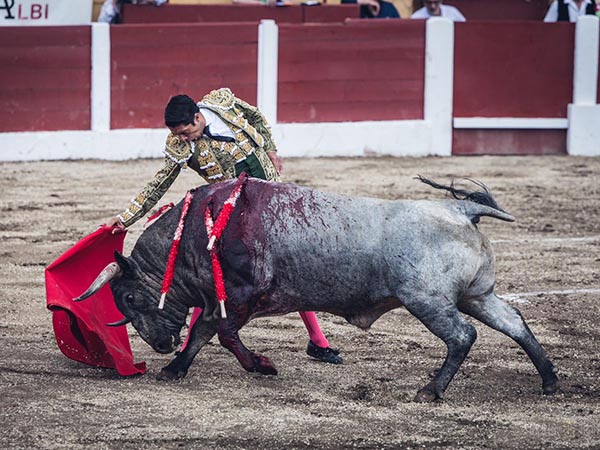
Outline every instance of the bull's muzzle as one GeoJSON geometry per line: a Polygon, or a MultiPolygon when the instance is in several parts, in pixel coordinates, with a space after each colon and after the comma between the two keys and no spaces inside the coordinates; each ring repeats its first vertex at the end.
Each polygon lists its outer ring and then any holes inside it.
{"type": "Polygon", "coordinates": [[[171,352],[175,351],[180,342],[179,336],[174,335],[170,335],[168,338],[156,343],[152,346],[156,352],[163,354],[171,353],[171,352]]]}

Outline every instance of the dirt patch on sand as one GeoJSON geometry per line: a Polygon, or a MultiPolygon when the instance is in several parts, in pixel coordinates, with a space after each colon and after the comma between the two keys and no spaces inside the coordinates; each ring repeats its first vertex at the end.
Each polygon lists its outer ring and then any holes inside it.
{"type": "MultiPolygon", "coordinates": [[[[64,357],[55,344],[50,313],[45,309],[44,268],[83,236],[121,209],[161,165],[159,160],[128,162],[47,162],[0,165],[1,214],[0,219],[0,397],[0,440],[2,448],[86,448],[351,449],[406,449],[429,448],[462,449],[600,449],[600,330],[600,158],[552,157],[457,157],[443,158],[286,159],[285,180],[343,194],[392,198],[442,198],[442,194],[412,179],[418,173],[447,183],[452,177],[470,177],[486,182],[503,208],[518,218],[514,225],[483,217],[481,228],[492,241],[498,258],[497,293],[513,300],[555,364],[564,387],[557,396],[542,396],[541,380],[524,352],[506,337],[476,322],[479,338],[440,404],[413,404],[414,393],[429,380],[428,375],[442,363],[445,346],[405,310],[396,310],[382,317],[369,332],[359,331],[340,318],[319,313],[323,328],[333,345],[340,347],[346,363],[339,367],[316,362],[305,355],[306,335],[298,315],[253,321],[240,333],[247,346],[270,357],[279,370],[279,377],[267,377],[245,373],[231,354],[214,340],[199,353],[185,380],[169,384],[154,379],[170,357],[156,354],[129,328],[134,356],[148,363],[147,375],[123,379],[113,371],[79,364],[64,357]]],[[[202,183],[192,172],[182,175],[162,203],[179,200],[188,188],[202,183]]],[[[126,254],[141,231],[141,223],[133,227],[126,240],[126,254]]]]}

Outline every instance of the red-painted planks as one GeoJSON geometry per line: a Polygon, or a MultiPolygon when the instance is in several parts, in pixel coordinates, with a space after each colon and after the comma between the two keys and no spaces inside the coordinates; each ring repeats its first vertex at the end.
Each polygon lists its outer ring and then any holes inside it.
{"type": "Polygon", "coordinates": [[[534,130],[525,129],[517,130],[511,129],[501,130],[477,129],[469,130],[456,128],[453,132],[453,140],[452,155],[537,155],[566,154],[566,130],[534,130]]]}
{"type": "Polygon", "coordinates": [[[238,21],[258,23],[261,19],[272,19],[281,22],[301,23],[303,19],[302,7],[296,6],[268,7],[261,5],[236,5],[226,4],[204,5],[172,5],[166,4],[159,7],[148,5],[142,5],[124,4],[122,10],[122,22],[127,24],[140,23],[185,23],[208,22],[233,22],[238,21]]]}
{"type": "Polygon", "coordinates": [[[0,27],[0,42],[6,43],[0,51],[0,108],[2,115],[0,122],[0,132],[29,131],[79,130],[90,129],[90,103],[91,67],[90,54],[91,38],[90,27],[82,26],[73,27],[0,27]]]}
{"type": "Polygon", "coordinates": [[[257,62],[257,45],[258,33],[257,24],[247,23],[120,25],[111,29],[111,128],[164,128],[164,107],[172,95],[185,93],[198,100],[212,89],[228,86],[239,97],[256,104],[257,62]]]}
{"type": "Polygon", "coordinates": [[[567,106],[572,100],[574,24],[566,23],[551,24],[532,22],[467,22],[455,24],[454,117],[520,117],[565,118],[567,106]]]}
{"type": "Polygon", "coordinates": [[[425,37],[423,21],[349,21],[343,24],[280,25],[278,115],[279,122],[323,122],[416,119],[423,119],[424,55],[425,37]]]}
{"type": "Polygon", "coordinates": [[[153,6],[125,4],[122,9],[122,21],[127,24],[140,23],[185,23],[208,22],[231,22],[236,21],[257,23],[264,19],[273,19],[279,23],[326,22],[342,22],[348,18],[360,18],[358,4],[336,5],[317,5],[313,6],[299,5],[268,7],[261,5],[242,5],[220,4],[211,5],[203,4],[191,5],[167,4],[158,8],[153,6]]]}
{"type": "Polygon", "coordinates": [[[358,4],[345,4],[333,5],[320,4],[311,6],[302,5],[303,18],[303,22],[308,23],[320,23],[343,22],[349,18],[358,19],[360,16],[360,8],[358,4]]]}

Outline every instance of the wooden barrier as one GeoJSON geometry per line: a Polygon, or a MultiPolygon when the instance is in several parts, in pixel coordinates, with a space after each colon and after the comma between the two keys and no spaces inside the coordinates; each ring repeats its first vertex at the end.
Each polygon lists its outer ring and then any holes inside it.
{"type": "MultiPolygon", "coordinates": [[[[567,118],[567,104],[572,101],[573,89],[573,67],[574,25],[569,23],[557,24],[506,22],[457,23],[455,31],[454,117],[476,117],[567,118]]],[[[507,143],[522,142],[522,150],[536,148],[545,153],[565,153],[565,131],[559,130],[551,134],[546,130],[524,130],[517,132],[522,138],[508,137],[513,130],[455,130],[453,151],[460,155],[473,149],[512,148],[517,152],[521,150],[507,143]]]]}
{"type": "MultiPolygon", "coordinates": [[[[594,97],[600,101],[600,81],[597,77],[594,54],[587,51],[574,76],[575,24],[563,23],[476,21],[455,24],[453,39],[430,33],[426,44],[424,31],[440,24],[449,29],[452,23],[402,20],[353,20],[337,23],[279,23],[278,84],[268,83],[279,123],[292,131],[326,129],[330,136],[360,127],[366,140],[372,127],[387,130],[393,143],[399,126],[408,137],[404,145],[414,148],[434,122],[429,101],[435,93],[435,81],[453,78],[453,85],[448,84],[448,117],[443,119],[448,138],[453,125],[452,150],[453,154],[565,153],[567,128],[582,141],[595,123],[580,119],[596,118],[598,106],[592,104],[594,97]],[[446,42],[454,43],[454,70],[435,68],[433,54],[446,42]],[[359,122],[384,121],[379,124],[338,124],[334,122],[359,122]],[[587,93],[583,101],[575,95],[584,85],[587,93]],[[574,113],[580,124],[574,133],[574,113]],[[310,124],[306,129],[289,123],[310,124]],[[429,75],[425,83],[425,66],[429,75]]],[[[93,25],[94,35],[95,78],[105,81],[94,86],[94,104],[90,103],[92,45],[90,27],[0,27],[0,39],[11,44],[0,50],[0,104],[1,109],[0,132],[78,130],[107,131],[110,115],[110,129],[163,129],[163,107],[173,94],[186,93],[197,99],[214,88],[226,86],[251,103],[257,103],[258,29],[256,22],[200,23],[93,25]],[[91,108],[95,122],[91,125],[91,108]]],[[[579,49],[595,49],[598,28],[580,27],[591,22],[586,19],[577,24],[579,49]]],[[[274,52],[265,61],[275,61],[274,52]]]]}
{"type": "Polygon", "coordinates": [[[421,21],[388,20],[384,21],[357,21],[344,24],[310,25],[280,24],[279,49],[279,90],[278,117],[280,122],[336,122],[362,120],[423,119],[425,22],[421,21]]]}
{"type": "Polygon", "coordinates": [[[70,27],[0,27],[0,41],[5,44],[0,51],[0,108],[2,112],[0,123],[0,132],[17,131],[61,130],[84,130],[90,128],[90,86],[91,82],[90,61],[91,32],[89,26],[74,26],[70,27]]]}
{"type": "Polygon", "coordinates": [[[252,103],[256,103],[257,67],[257,25],[250,23],[228,23],[224,24],[179,24],[121,25],[111,27],[111,57],[112,61],[111,78],[111,128],[159,128],[164,126],[163,109],[172,95],[185,93],[198,100],[211,90],[225,86],[230,87],[236,95],[252,103]]]}
{"type": "Polygon", "coordinates": [[[329,5],[309,6],[301,5],[270,7],[262,5],[225,5],[221,4],[209,5],[171,5],[167,4],[157,7],[150,5],[141,5],[125,4],[122,8],[122,20],[123,24],[144,23],[183,23],[206,22],[257,22],[263,19],[272,19],[279,23],[328,22],[342,22],[347,18],[359,18],[359,6],[355,4],[345,5],[329,5]]]}

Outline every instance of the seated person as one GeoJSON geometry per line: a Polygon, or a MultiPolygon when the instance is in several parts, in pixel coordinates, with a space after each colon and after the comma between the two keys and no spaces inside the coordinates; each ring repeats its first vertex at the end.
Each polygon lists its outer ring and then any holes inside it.
{"type": "Polygon", "coordinates": [[[596,14],[596,4],[594,0],[555,0],[549,7],[545,17],[544,18],[544,22],[552,22],[565,21],[576,22],[578,17],[584,15],[592,15],[596,14]]]}
{"type": "Polygon", "coordinates": [[[444,17],[456,22],[465,22],[466,20],[465,16],[455,7],[442,4],[442,0],[424,0],[424,4],[425,6],[415,11],[411,16],[412,19],[427,19],[431,17],[444,17]]]}
{"type": "Polygon", "coordinates": [[[120,23],[120,13],[121,5],[125,3],[144,4],[151,4],[159,6],[167,2],[169,0],[105,0],[99,14],[98,18],[98,22],[115,23],[120,23]]]}

